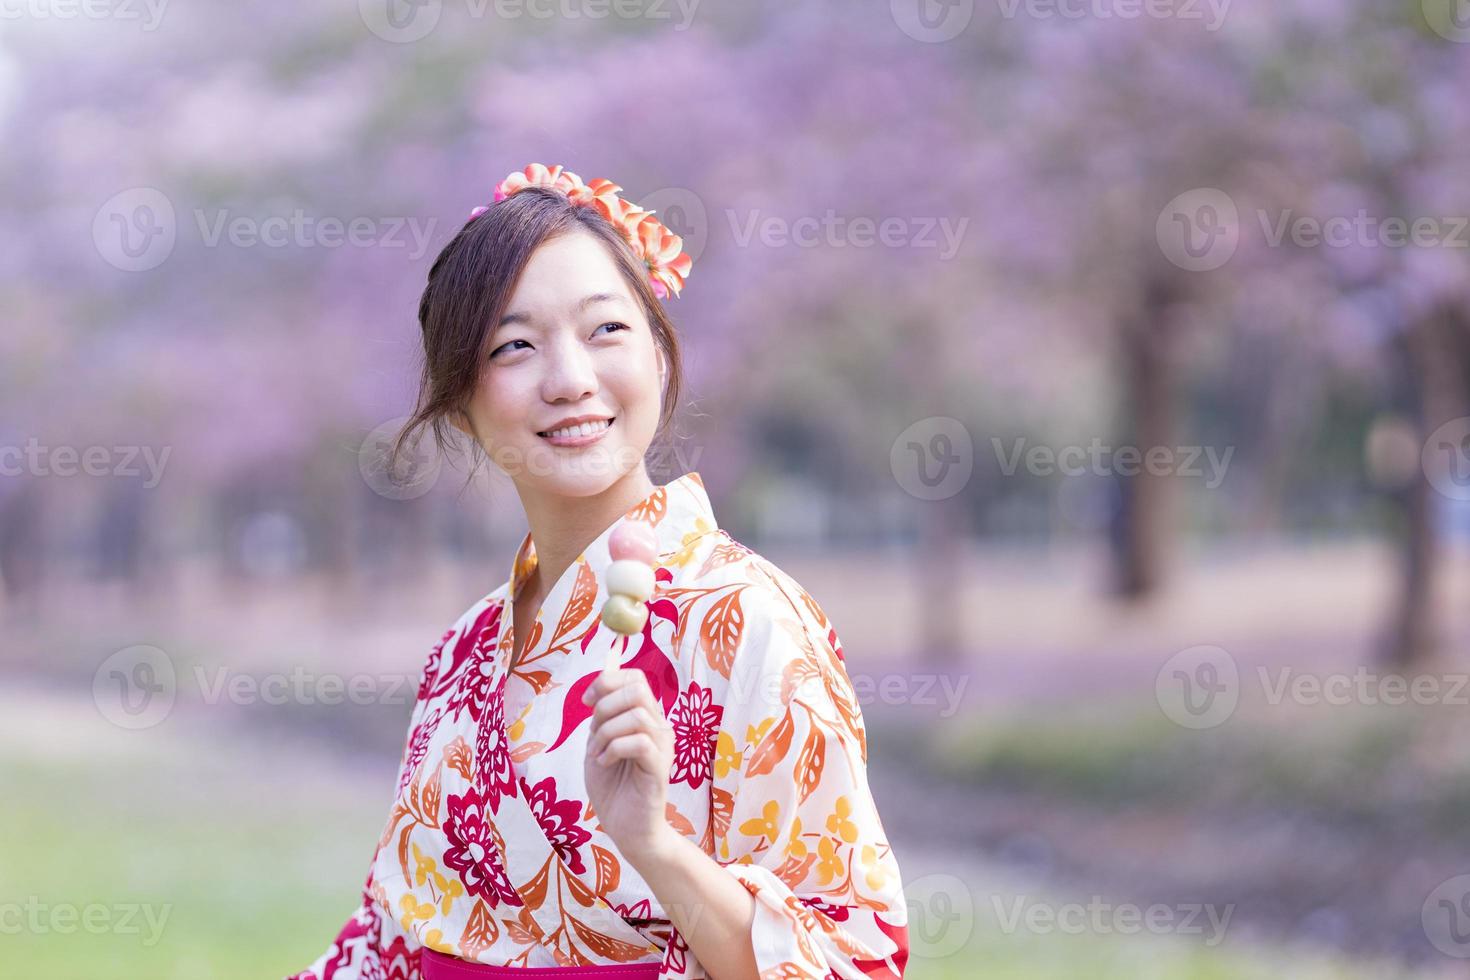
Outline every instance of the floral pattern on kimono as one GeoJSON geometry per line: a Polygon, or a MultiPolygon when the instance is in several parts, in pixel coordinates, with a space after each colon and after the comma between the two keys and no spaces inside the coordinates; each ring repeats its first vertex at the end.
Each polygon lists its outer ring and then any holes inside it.
{"type": "Polygon", "coordinates": [[[513,601],[537,564],[534,543],[525,535],[505,584],[467,610],[429,653],[410,721],[395,798],[357,908],[325,953],[291,980],[417,980],[423,947],[483,964],[532,967],[657,963],[661,980],[696,980],[707,975],[647,884],[602,830],[581,778],[591,711],[580,699],[613,649],[623,667],[641,669],[676,736],[665,817],[674,829],[695,842],[756,899],[750,939],[762,978],[902,977],[908,956],[907,913],[898,866],[867,783],[867,735],[836,630],[813,597],[789,575],[718,528],[699,473],[689,473],[656,490],[598,536],[554,584],[528,630],[521,661],[511,670],[513,601]],[[620,638],[600,623],[610,533],[625,520],[647,520],[658,535],[656,587],[642,634],[620,638]]]}

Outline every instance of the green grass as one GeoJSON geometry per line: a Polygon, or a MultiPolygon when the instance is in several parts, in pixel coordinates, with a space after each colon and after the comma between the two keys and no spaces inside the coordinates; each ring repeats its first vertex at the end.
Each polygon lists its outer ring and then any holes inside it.
{"type": "MultiPolygon", "coordinates": [[[[84,712],[63,717],[56,729],[71,731],[69,750],[41,741],[6,753],[0,767],[6,798],[0,829],[6,842],[0,872],[8,901],[70,906],[144,904],[168,916],[155,943],[142,934],[34,931],[0,937],[0,973],[8,977],[268,980],[307,966],[325,948],[354,906],[387,805],[392,760],[371,762],[348,776],[343,760],[302,743],[240,737],[223,731],[202,738],[207,727],[177,717],[149,732],[119,732],[84,712]]],[[[1241,941],[1235,933],[1215,948],[1177,936],[1006,932],[993,907],[976,906],[953,923],[948,945],[937,945],[917,918],[910,979],[1141,980],[1152,977],[1199,980],[1427,977],[1241,941]]],[[[1016,738],[1006,747],[988,749],[989,766],[1025,767],[1064,781],[1091,777],[1096,770],[1126,771],[1129,752],[1149,743],[1149,732],[1124,728],[1114,739],[1091,740],[1080,763],[1067,758],[1068,737],[1016,738]]],[[[1146,787],[1147,774],[1133,775],[1130,791],[1146,787]]]]}

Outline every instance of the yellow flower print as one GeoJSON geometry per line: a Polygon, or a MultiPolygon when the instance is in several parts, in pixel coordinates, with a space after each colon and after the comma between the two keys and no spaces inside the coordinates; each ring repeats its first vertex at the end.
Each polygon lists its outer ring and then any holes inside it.
{"type": "Polygon", "coordinates": [[[431,874],[437,876],[437,865],[435,860],[422,852],[417,843],[413,843],[412,847],[415,860],[415,867],[413,880],[415,885],[420,886],[424,885],[431,874]]]}
{"type": "Polygon", "coordinates": [[[405,933],[411,930],[413,921],[417,919],[429,920],[434,915],[435,907],[430,903],[418,903],[413,894],[405,894],[400,901],[400,907],[402,911],[401,924],[405,933]]]}
{"type": "Polygon", "coordinates": [[[848,819],[852,811],[850,802],[846,796],[839,796],[836,802],[835,812],[827,817],[826,824],[827,829],[838,836],[847,843],[855,843],[858,837],[858,828],[852,820],[848,819]]]}
{"type": "Polygon", "coordinates": [[[843,874],[843,862],[837,851],[837,845],[831,837],[823,837],[818,846],[818,853],[817,866],[819,883],[825,885],[843,874]]]}
{"type": "Polygon", "coordinates": [[[422,945],[439,952],[451,955],[455,953],[453,945],[444,940],[441,929],[434,928],[427,931],[422,940],[422,945]]]}
{"type": "Polygon", "coordinates": [[[874,891],[879,891],[889,879],[891,873],[886,863],[880,863],[874,845],[863,845],[861,855],[861,863],[865,870],[865,880],[870,889],[874,891]]]}
{"type": "Polygon", "coordinates": [[[794,859],[800,860],[806,856],[807,852],[806,844],[801,839],[801,819],[798,817],[794,819],[785,849],[785,853],[794,859]]]}
{"type": "Polygon", "coordinates": [[[741,765],[743,753],[736,750],[734,739],[728,732],[720,731],[717,738],[716,755],[714,769],[716,778],[725,778],[730,772],[739,772],[741,765]]]}
{"type": "Polygon", "coordinates": [[[774,844],[779,835],[778,821],[779,817],[779,804],[773,800],[764,805],[762,818],[753,818],[742,823],[739,828],[740,832],[752,836],[764,836],[769,844],[774,844]]]}
{"type": "Polygon", "coordinates": [[[746,742],[750,745],[758,745],[761,740],[769,729],[777,720],[773,717],[768,717],[761,722],[759,726],[747,726],[746,742]]]}
{"type": "Polygon", "coordinates": [[[685,567],[693,558],[697,543],[700,538],[714,529],[710,522],[701,517],[695,521],[695,530],[686,533],[681,540],[681,548],[671,556],[668,561],[661,563],[666,567],[685,567]]]}
{"type": "Polygon", "coordinates": [[[461,881],[457,878],[447,880],[447,887],[445,879],[439,877],[443,893],[440,904],[441,914],[447,917],[454,899],[464,894],[464,887],[461,881]]]}

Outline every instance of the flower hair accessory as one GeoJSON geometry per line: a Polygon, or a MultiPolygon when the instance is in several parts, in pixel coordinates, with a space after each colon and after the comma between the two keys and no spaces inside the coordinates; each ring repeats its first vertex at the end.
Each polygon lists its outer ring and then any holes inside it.
{"type": "MultiPolygon", "coordinates": [[[[584,184],[579,176],[558,165],[550,168],[533,162],[522,171],[513,172],[496,186],[493,199],[497,203],[528,187],[543,187],[563,193],[574,205],[594,207],[614,226],[646,265],[652,290],[662,300],[671,295],[678,296],[692,265],[692,259],[682,251],[682,239],[663,225],[652,210],[646,210],[618,196],[621,187],[601,177],[584,184]]],[[[489,206],[478,206],[469,214],[469,221],[489,210],[489,206]]]]}

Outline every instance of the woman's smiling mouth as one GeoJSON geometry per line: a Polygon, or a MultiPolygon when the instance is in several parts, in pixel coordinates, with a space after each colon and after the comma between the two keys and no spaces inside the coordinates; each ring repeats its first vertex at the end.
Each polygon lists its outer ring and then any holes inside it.
{"type": "Polygon", "coordinates": [[[584,422],[580,424],[537,433],[554,446],[574,448],[592,444],[601,439],[614,422],[614,417],[599,422],[584,422]]]}

